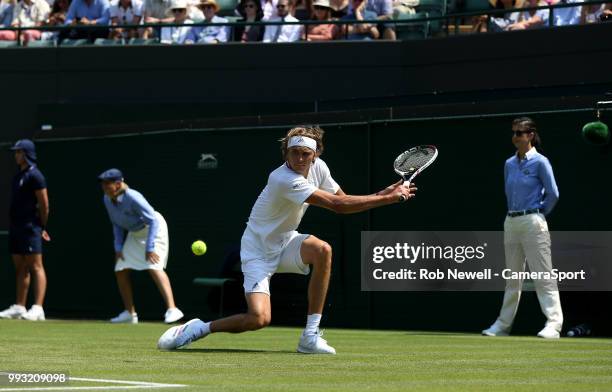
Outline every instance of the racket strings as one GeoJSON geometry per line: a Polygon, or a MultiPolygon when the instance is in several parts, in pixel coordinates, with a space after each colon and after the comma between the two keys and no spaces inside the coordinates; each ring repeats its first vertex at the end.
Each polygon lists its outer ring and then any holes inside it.
{"type": "Polygon", "coordinates": [[[433,153],[427,150],[420,150],[407,153],[403,156],[399,157],[396,162],[396,169],[408,173],[413,172],[417,170],[427,164],[433,157],[433,153]]]}

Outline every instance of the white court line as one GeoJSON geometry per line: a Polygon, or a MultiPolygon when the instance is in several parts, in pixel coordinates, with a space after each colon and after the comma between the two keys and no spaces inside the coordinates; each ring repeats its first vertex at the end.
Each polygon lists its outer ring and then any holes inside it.
{"type": "Polygon", "coordinates": [[[81,386],[77,387],[67,386],[30,387],[4,388],[0,388],[0,391],[37,391],[66,390],[100,390],[123,389],[121,390],[131,389],[178,388],[188,386],[181,384],[169,384],[146,382],[123,380],[97,379],[73,377],[69,377],[69,381],[79,381],[103,383],[116,384],[123,384],[125,385],[105,386],[81,386]]]}

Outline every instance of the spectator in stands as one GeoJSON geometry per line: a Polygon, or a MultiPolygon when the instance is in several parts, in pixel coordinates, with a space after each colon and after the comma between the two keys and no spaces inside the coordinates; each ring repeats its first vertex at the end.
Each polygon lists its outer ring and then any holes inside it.
{"type": "Polygon", "coordinates": [[[65,21],[65,25],[84,26],[103,26],[105,27],[81,29],[77,28],[70,30],[63,30],[60,34],[60,41],[65,38],[78,39],[85,38],[92,42],[97,38],[104,38],[108,37],[109,11],[110,5],[108,0],[73,0],[68,10],[65,21]]]}
{"type": "Polygon", "coordinates": [[[261,7],[263,11],[264,16],[263,16],[262,20],[269,20],[272,18],[277,16],[277,7],[276,9],[277,4],[277,0],[261,0],[261,7]]]}
{"type": "MultiPolygon", "coordinates": [[[[285,25],[266,25],[263,42],[294,42],[299,40],[302,34],[302,26],[297,24],[285,25]]],[[[298,22],[298,19],[289,14],[289,0],[278,0],[277,5],[277,16],[270,19],[273,22],[298,22]]]]}
{"type": "Polygon", "coordinates": [[[230,30],[229,26],[224,25],[218,26],[214,25],[218,23],[228,23],[227,19],[217,16],[216,13],[219,9],[219,7],[215,0],[203,0],[200,4],[200,8],[203,12],[205,18],[204,22],[208,24],[204,26],[195,26],[191,28],[185,41],[187,43],[195,43],[210,44],[223,43],[228,41],[228,31],[230,30]]]}
{"type": "MultiPolygon", "coordinates": [[[[143,14],[143,5],[142,0],[118,0],[117,2],[111,5],[110,9],[111,25],[115,26],[131,24],[136,25],[140,24],[143,14]]],[[[124,39],[135,38],[138,36],[138,30],[134,28],[131,29],[115,28],[111,30],[109,38],[113,39],[117,39],[126,38],[124,39]]]]}
{"type": "MultiPolygon", "coordinates": [[[[393,11],[393,0],[366,0],[366,10],[369,11],[374,12],[379,20],[387,20],[392,19],[393,11]]],[[[383,32],[382,38],[390,40],[396,40],[396,35],[395,30],[391,24],[380,24],[376,27],[383,32]]]]}
{"type": "Polygon", "coordinates": [[[183,24],[183,26],[162,27],[161,32],[161,43],[168,44],[184,44],[191,30],[191,26],[185,26],[193,23],[188,17],[187,11],[188,5],[186,0],[172,0],[169,8],[167,12],[169,15],[173,15],[173,19],[169,23],[176,24],[183,24]]]}
{"type": "MultiPolygon", "coordinates": [[[[505,29],[510,31],[515,30],[523,30],[546,27],[549,25],[549,15],[550,13],[548,9],[542,9],[538,10],[526,10],[520,13],[518,22],[508,25],[505,29]]],[[[536,0],[529,0],[525,3],[524,8],[543,6],[548,5],[544,1],[536,0]]]]}
{"type": "Polygon", "coordinates": [[[312,0],[290,0],[290,14],[294,16],[297,20],[310,20],[314,17],[314,13],[313,9],[312,0]]]}
{"type": "MultiPolygon", "coordinates": [[[[358,24],[343,25],[341,29],[343,36],[346,36],[348,40],[364,40],[379,39],[380,34],[376,24],[368,23],[360,23],[358,24]]],[[[366,0],[351,0],[350,9],[351,9],[350,13],[340,19],[348,21],[355,20],[359,21],[366,20],[375,20],[377,15],[373,12],[366,9],[366,0]]]]}
{"type": "MultiPolygon", "coordinates": [[[[171,23],[174,19],[173,17],[168,15],[170,2],[167,0],[144,0],[144,23],[149,24],[154,24],[171,23]]],[[[160,36],[160,29],[156,28],[155,31],[152,27],[143,28],[142,38],[147,39],[151,38],[155,36],[160,36]]]]}
{"type": "Polygon", "coordinates": [[[331,13],[331,17],[337,19],[339,19],[345,16],[349,13],[349,0],[330,0],[330,6],[332,10],[331,13]]]}
{"type": "MultiPolygon", "coordinates": [[[[337,35],[338,25],[328,24],[319,24],[317,25],[308,25],[304,39],[308,41],[323,41],[332,40],[337,35]]],[[[323,21],[327,21],[331,20],[331,13],[332,9],[329,0],[317,0],[313,3],[314,9],[314,15],[316,20],[323,21]]]]}
{"type": "Polygon", "coordinates": [[[600,22],[601,15],[603,15],[606,5],[607,4],[593,4],[589,5],[584,5],[581,7],[580,20],[579,24],[589,24],[596,23],[600,22]]]}
{"type": "MultiPolygon", "coordinates": [[[[490,19],[488,24],[487,31],[492,32],[497,32],[504,31],[511,25],[517,23],[520,16],[520,12],[507,12],[493,15],[490,19]]],[[[496,2],[495,9],[500,10],[508,10],[515,9],[520,7],[516,0],[497,0],[496,2]]],[[[486,15],[485,18],[486,21],[486,15]]]]}
{"type": "Polygon", "coordinates": [[[10,27],[12,22],[14,9],[15,4],[13,0],[6,1],[2,0],[0,3],[0,27],[10,27]]]}
{"type": "Polygon", "coordinates": [[[553,0],[550,4],[554,5],[569,4],[576,4],[572,7],[558,8],[553,10],[553,21],[554,26],[574,25],[580,23],[580,11],[581,7],[579,5],[583,0],[553,0]]]}
{"type": "MultiPolygon", "coordinates": [[[[13,18],[11,24],[12,27],[39,27],[47,20],[50,10],[48,3],[44,0],[20,0],[15,6],[13,13],[13,18]]],[[[28,42],[32,40],[39,40],[41,37],[41,31],[32,29],[33,30],[22,30],[19,34],[18,31],[4,30],[0,31],[0,40],[7,40],[11,41],[19,38],[24,46],[27,46],[28,42]]]]}
{"type": "Polygon", "coordinates": [[[601,21],[611,21],[612,19],[612,3],[608,3],[602,13],[601,18],[600,16],[601,21]]]}
{"type": "MultiPolygon", "coordinates": [[[[51,10],[46,22],[42,25],[47,26],[64,26],[65,20],[71,1],[69,0],[55,0],[51,8],[51,10]]],[[[59,35],[59,31],[43,31],[41,36],[41,40],[53,40],[57,39],[59,35]]]]}
{"type": "Polygon", "coordinates": [[[48,26],[53,26],[64,25],[66,16],[72,0],[55,0],[51,9],[49,17],[46,24],[48,26]]]}
{"type": "MultiPolygon", "coordinates": [[[[55,0],[52,6],[50,14],[44,26],[64,26],[65,20],[71,1],[69,0],[55,0]]],[[[59,31],[43,31],[42,33],[41,40],[55,40],[59,35],[59,31]]]]}
{"type": "MultiPolygon", "coordinates": [[[[261,21],[264,15],[260,0],[242,0],[238,7],[238,11],[242,17],[238,22],[254,22],[261,21]]],[[[236,26],[234,29],[234,40],[240,42],[247,42],[262,41],[265,28],[261,25],[247,25],[245,26],[236,26]]]]}

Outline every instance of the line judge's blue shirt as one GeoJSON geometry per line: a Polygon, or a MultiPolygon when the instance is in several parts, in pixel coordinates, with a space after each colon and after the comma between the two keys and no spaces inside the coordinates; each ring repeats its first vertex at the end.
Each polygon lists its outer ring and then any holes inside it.
{"type": "Polygon", "coordinates": [[[115,203],[106,195],[104,195],[104,204],[106,208],[113,227],[114,239],[114,247],[116,252],[122,251],[126,231],[138,231],[142,229],[146,226],[149,226],[149,230],[146,245],[146,252],[154,252],[154,240],[159,228],[159,223],[156,218],[154,209],[147,201],[141,193],[132,189],[128,189],[116,199],[115,203]]]}
{"type": "Polygon", "coordinates": [[[559,192],[554,177],[552,168],[548,159],[537,151],[535,148],[531,148],[526,154],[526,158],[520,161],[517,154],[511,157],[505,162],[504,174],[508,211],[518,211],[537,208],[542,209],[545,216],[551,212],[559,198],[559,192]]]}

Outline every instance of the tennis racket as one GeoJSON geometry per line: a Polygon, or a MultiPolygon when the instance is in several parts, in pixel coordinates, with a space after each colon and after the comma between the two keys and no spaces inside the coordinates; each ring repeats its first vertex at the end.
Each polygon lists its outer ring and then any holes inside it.
{"type": "MultiPolygon", "coordinates": [[[[436,159],[438,155],[438,151],[436,147],[432,145],[422,145],[420,146],[414,147],[404,152],[397,157],[394,162],[394,169],[404,180],[404,186],[409,187],[413,179],[420,173],[432,164],[436,159]]],[[[406,198],[403,194],[399,199],[405,202],[406,198]]]]}

